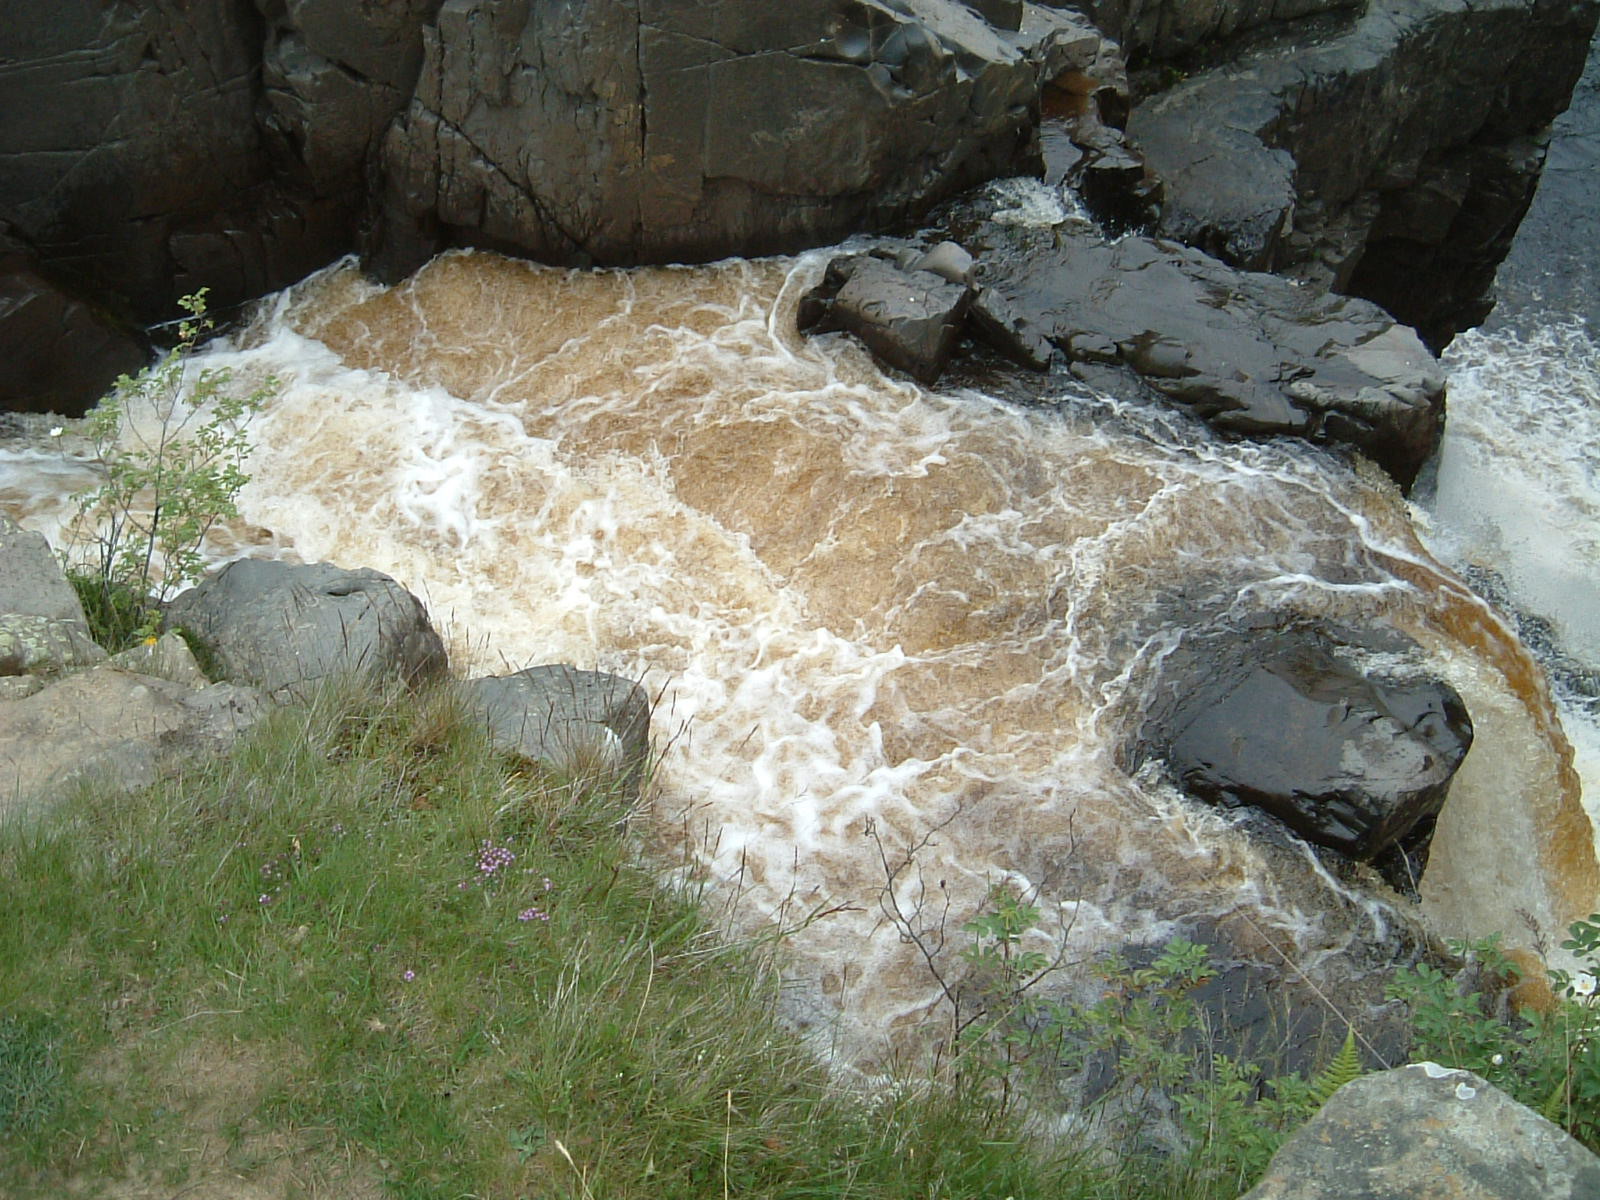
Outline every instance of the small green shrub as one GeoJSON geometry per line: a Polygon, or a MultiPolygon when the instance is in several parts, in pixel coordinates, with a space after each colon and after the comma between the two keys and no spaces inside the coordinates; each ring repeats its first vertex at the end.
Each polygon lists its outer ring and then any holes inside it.
{"type": "Polygon", "coordinates": [[[1149,1195],[1157,1179],[1170,1195],[1235,1197],[1260,1175],[1284,1139],[1313,1115],[1339,1087],[1364,1073],[1353,1027],[1340,1050],[1315,1076],[1285,1075],[1263,1080],[1260,1065],[1211,1052],[1191,992],[1214,975],[1208,947],[1176,937],[1147,965],[1138,967],[1120,955],[1108,955],[1093,966],[1102,994],[1090,1004],[1048,999],[1033,995],[1036,986],[1062,965],[1038,950],[1022,951],[1020,942],[1038,921],[1038,908],[1008,890],[997,889],[982,914],[962,927],[975,941],[960,953],[970,970],[958,995],[970,1014],[956,1037],[967,1077],[985,1080],[1006,1107],[1021,1096],[1035,1104],[1061,1100],[1074,1105],[1073,1084],[1097,1075],[1091,1109],[1121,1113],[1113,1139],[1124,1158],[1123,1182],[1106,1195],[1149,1195]],[[1141,1124],[1168,1113],[1187,1140],[1187,1152],[1150,1161],[1141,1124]]]}
{"type": "Polygon", "coordinates": [[[1551,970],[1550,978],[1556,1001],[1551,1010],[1514,1017],[1500,1017],[1480,985],[1499,991],[1519,978],[1519,972],[1499,948],[1497,936],[1469,944],[1453,943],[1450,949],[1477,969],[1451,975],[1425,964],[1399,972],[1389,994],[1410,1004],[1415,1035],[1413,1057],[1433,1059],[1443,1065],[1472,1070],[1522,1103],[1537,1110],[1591,1148],[1600,1151],[1600,1011],[1596,1010],[1597,978],[1600,974],[1600,915],[1573,923],[1562,947],[1577,955],[1584,968],[1576,972],[1551,970]]]}
{"type": "Polygon", "coordinates": [[[115,651],[155,633],[162,601],[201,575],[203,540],[217,522],[237,516],[236,498],[248,478],[242,467],[249,448],[247,422],[279,385],[271,378],[243,397],[230,391],[231,371],[226,367],[190,368],[194,351],[214,325],[206,315],[205,288],[179,301],[188,316],[178,324],[178,341],[159,362],[131,377],[122,376],[87,421],[103,483],[78,497],[71,574],[97,640],[115,651]]]}

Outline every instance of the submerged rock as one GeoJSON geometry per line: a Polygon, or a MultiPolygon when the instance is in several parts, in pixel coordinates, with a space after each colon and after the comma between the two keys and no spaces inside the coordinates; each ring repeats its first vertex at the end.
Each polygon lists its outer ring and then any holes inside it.
{"type": "Polygon", "coordinates": [[[1292,625],[1283,628],[1259,627],[1190,637],[1165,660],[1139,739],[1145,753],[1162,758],[1185,791],[1211,803],[1260,807],[1308,840],[1364,861],[1373,858],[1443,807],[1451,779],[1471,746],[1472,722],[1455,690],[1429,673],[1406,638],[1310,625],[1292,625]]]}
{"type": "Polygon", "coordinates": [[[1340,1088],[1322,1109],[1279,1148],[1262,1179],[1242,1200],[1410,1200],[1423,1196],[1443,1200],[1581,1200],[1600,1195],[1600,1159],[1562,1130],[1471,1072],[1421,1063],[1362,1077],[1340,1088]]]}
{"type": "Polygon", "coordinates": [[[279,562],[240,560],[173,600],[164,616],[168,627],[181,626],[203,642],[215,657],[222,679],[258,685],[279,699],[302,694],[316,682],[355,672],[394,676],[412,683],[444,672],[447,654],[420,601],[389,577],[371,569],[347,570],[325,563],[297,566],[279,562]]]}

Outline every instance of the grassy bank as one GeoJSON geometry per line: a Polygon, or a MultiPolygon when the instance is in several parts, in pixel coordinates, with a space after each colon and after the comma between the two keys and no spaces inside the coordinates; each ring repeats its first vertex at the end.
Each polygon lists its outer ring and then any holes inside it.
{"type": "Polygon", "coordinates": [[[817,1063],[773,1022],[775,978],[767,953],[722,945],[708,930],[692,897],[664,891],[628,840],[625,800],[577,780],[542,777],[496,756],[443,692],[418,699],[345,693],[277,714],[232,757],[131,797],[79,793],[42,821],[6,828],[0,841],[0,889],[9,910],[0,937],[0,1165],[10,1195],[289,1195],[442,1197],[1066,1196],[1120,1190],[1076,1163],[1028,1146],[982,1097],[920,1087],[872,1104],[840,1094],[817,1063]]]}

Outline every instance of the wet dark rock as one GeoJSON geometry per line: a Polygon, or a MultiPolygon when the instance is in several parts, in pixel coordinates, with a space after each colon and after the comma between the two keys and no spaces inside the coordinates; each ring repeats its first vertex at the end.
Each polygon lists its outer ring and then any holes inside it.
{"type": "Polygon", "coordinates": [[[1241,630],[1190,635],[1164,662],[1146,712],[1137,754],[1161,758],[1186,792],[1213,804],[1260,807],[1308,840],[1362,861],[1373,858],[1443,807],[1452,777],[1472,744],[1471,720],[1454,689],[1428,672],[1415,648],[1401,637],[1301,623],[1274,627],[1265,619],[1241,630]]]}
{"type": "MultiPolygon", "coordinates": [[[[177,6],[64,0],[9,11],[0,74],[0,222],[27,244],[44,276],[120,319],[144,326],[173,317],[178,296],[209,287],[213,312],[287,285],[353,248],[367,193],[367,154],[411,92],[421,57],[420,28],[439,0],[356,6],[331,0],[204,0],[177,6]]],[[[49,408],[77,412],[103,393],[102,351],[76,373],[64,368],[49,408]]],[[[80,310],[67,323],[75,345],[90,339],[80,310]]],[[[6,335],[7,351],[27,343],[6,335]]]]}
{"type": "Polygon", "coordinates": [[[57,286],[38,272],[30,257],[18,248],[7,254],[7,240],[0,236],[0,356],[0,410],[80,415],[108,390],[120,375],[135,373],[147,360],[139,338],[90,304],[57,286]]]}
{"type": "Polygon", "coordinates": [[[1346,31],[1307,42],[1291,35],[1217,69],[1197,74],[1135,108],[1127,131],[1166,186],[1160,231],[1250,270],[1291,268],[1318,287],[1348,290],[1379,300],[1437,345],[1486,311],[1485,290],[1531,197],[1543,153],[1535,137],[1564,106],[1579,75],[1600,8],[1593,0],[1557,5],[1511,0],[1462,5],[1452,0],[1397,0],[1371,9],[1346,31]]]}
{"type": "Polygon", "coordinates": [[[1471,1072],[1422,1063],[1364,1076],[1344,1086],[1276,1152],[1262,1179],[1242,1200],[1406,1200],[1423,1195],[1445,1200],[1575,1200],[1600,1195],[1600,1159],[1561,1129],[1471,1072]]]}
{"type": "Polygon", "coordinates": [[[928,253],[906,255],[906,265],[870,254],[839,258],[830,263],[822,283],[804,297],[799,316],[801,328],[814,333],[842,330],[855,334],[880,360],[929,384],[937,380],[955,348],[974,292],[969,285],[944,277],[970,270],[971,256],[950,242],[928,253]],[[942,273],[922,267],[929,262],[942,273]]]}
{"type": "Polygon", "coordinates": [[[920,0],[914,5],[868,0],[804,0],[779,7],[680,0],[572,5],[545,2],[493,5],[474,0],[450,0],[424,35],[425,58],[415,96],[385,141],[384,247],[375,263],[387,277],[406,273],[435,248],[462,243],[521,251],[547,261],[617,263],[688,261],[793,250],[902,220],[974,181],[1037,169],[1036,115],[1043,84],[1094,59],[1103,40],[1082,17],[1023,4],[1018,29],[1010,29],[1011,4],[975,9],[955,0],[920,0]]]}
{"type": "Polygon", "coordinates": [[[1076,8],[1087,13],[1101,30],[1117,40],[1131,57],[1160,61],[1178,58],[1208,42],[1220,42],[1273,23],[1293,20],[1322,13],[1361,8],[1364,0],[1044,0],[1053,6],[1076,8]]]}
{"type": "Polygon", "coordinates": [[[478,678],[462,686],[465,703],[483,719],[496,746],[565,775],[604,774],[627,783],[636,782],[648,759],[650,710],[648,698],[639,684],[612,674],[558,664],[533,667],[507,676],[478,678]]]}
{"type": "Polygon", "coordinates": [[[1223,432],[1255,436],[1287,434],[1358,448],[1406,487],[1436,444],[1442,418],[1443,377],[1436,363],[1412,333],[1369,302],[1323,294],[1275,276],[1240,272],[1197,251],[1168,242],[1133,236],[1109,243],[1090,231],[1000,232],[991,226],[976,274],[975,328],[1020,362],[1036,354],[1037,339],[1043,338],[1077,363],[1118,365],[1170,400],[1184,406],[1223,432]]]}
{"type": "Polygon", "coordinates": [[[186,629],[210,650],[222,679],[259,686],[277,699],[302,696],[321,681],[357,673],[400,678],[411,684],[444,673],[447,654],[420,601],[389,577],[371,569],[347,570],[325,563],[302,565],[241,559],[176,598],[166,609],[165,624],[186,629]]]}

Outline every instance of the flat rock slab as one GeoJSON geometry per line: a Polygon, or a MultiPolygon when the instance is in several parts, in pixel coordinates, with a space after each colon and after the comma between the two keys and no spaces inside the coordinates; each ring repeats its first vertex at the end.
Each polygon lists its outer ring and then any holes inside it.
{"type": "Polygon", "coordinates": [[[351,673],[390,675],[412,683],[444,672],[447,654],[420,601],[391,578],[371,569],[348,570],[329,564],[296,565],[242,559],[175,599],[167,608],[166,626],[183,626],[202,641],[214,655],[221,678],[260,687],[278,699],[301,698],[320,681],[351,673]]]}
{"type": "Polygon", "coordinates": [[[1355,446],[1403,484],[1409,485],[1437,442],[1443,415],[1444,379],[1438,366],[1416,335],[1369,301],[1318,293],[1276,276],[1237,270],[1199,251],[1171,242],[1132,235],[1110,243],[1090,231],[1063,229],[1009,233],[979,256],[974,322],[1010,354],[1016,344],[1048,341],[1075,363],[1117,365],[1225,433],[1253,436],[1290,435],[1355,446]]]}
{"type": "Polygon", "coordinates": [[[1293,625],[1283,629],[1253,629],[1195,637],[1168,656],[1139,741],[1164,760],[1185,790],[1200,799],[1228,806],[1252,805],[1269,813],[1308,840],[1363,860],[1375,857],[1444,805],[1450,782],[1472,743],[1471,719],[1455,690],[1429,673],[1403,638],[1293,625]]]}
{"type": "Polygon", "coordinates": [[[557,664],[533,667],[508,676],[478,678],[464,685],[463,694],[468,707],[483,717],[495,746],[568,775],[603,773],[627,784],[635,781],[649,754],[650,704],[642,686],[616,675],[557,664]]]}
{"type": "Polygon", "coordinates": [[[126,790],[150,784],[169,766],[194,754],[220,752],[267,711],[266,701],[255,691],[222,684],[198,690],[169,681],[116,669],[108,664],[71,675],[26,697],[0,701],[0,818],[18,810],[43,807],[79,782],[105,779],[126,790]]]}
{"type": "Polygon", "coordinates": [[[1600,1160],[1565,1132],[1472,1073],[1422,1063],[1363,1077],[1341,1088],[1313,1118],[1281,1146],[1260,1182],[1241,1200],[1517,1200],[1589,1200],[1600,1195],[1600,1160]]]}

